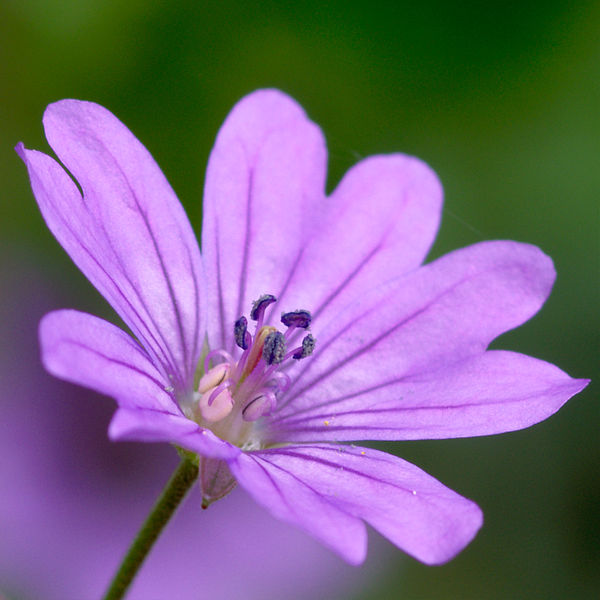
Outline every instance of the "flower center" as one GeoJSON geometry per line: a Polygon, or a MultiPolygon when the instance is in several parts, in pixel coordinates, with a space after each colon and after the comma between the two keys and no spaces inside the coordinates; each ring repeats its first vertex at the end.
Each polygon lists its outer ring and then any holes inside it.
{"type": "Polygon", "coordinates": [[[204,374],[200,379],[191,416],[202,426],[210,429],[221,438],[245,449],[256,448],[260,443],[253,424],[262,417],[271,414],[276,408],[279,396],[289,387],[290,380],[281,367],[291,360],[300,360],[310,355],[314,351],[315,339],[308,332],[298,345],[289,350],[294,332],[300,329],[308,330],[311,322],[311,314],[305,310],[298,310],[282,314],[281,321],[287,328],[283,334],[274,326],[263,325],[266,308],[277,301],[273,295],[262,295],[253,305],[249,316],[256,324],[253,336],[248,330],[248,321],[243,315],[234,323],[234,336],[236,344],[243,351],[238,360],[224,350],[214,350],[208,353],[204,360],[204,374]]]}

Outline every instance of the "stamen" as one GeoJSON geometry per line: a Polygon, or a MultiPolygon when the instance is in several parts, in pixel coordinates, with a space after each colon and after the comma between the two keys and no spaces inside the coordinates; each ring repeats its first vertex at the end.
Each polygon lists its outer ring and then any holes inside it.
{"type": "Polygon", "coordinates": [[[233,407],[234,402],[228,387],[222,384],[214,390],[210,390],[204,393],[200,398],[198,405],[198,409],[203,419],[209,422],[217,422],[229,415],[233,407]]]}
{"type": "Polygon", "coordinates": [[[298,310],[290,312],[286,313],[283,313],[281,317],[281,321],[285,326],[290,327],[308,328],[311,322],[312,318],[310,312],[306,310],[298,310]]]}
{"type": "Polygon", "coordinates": [[[240,371],[240,377],[244,379],[253,371],[263,355],[263,347],[266,339],[272,332],[276,332],[276,328],[269,326],[263,327],[255,333],[254,339],[248,351],[245,351],[239,363],[243,363],[243,371],[240,371]]]}
{"type": "Polygon", "coordinates": [[[208,406],[212,406],[215,401],[223,391],[230,387],[233,383],[230,379],[221,383],[215,388],[211,392],[207,402],[208,406]]]}
{"type": "Polygon", "coordinates": [[[309,334],[303,338],[301,348],[295,351],[291,358],[298,360],[305,358],[309,356],[313,353],[315,347],[316,341],[314,337],[310,334],[309,334]]]}
{"type": "Polygon", "coordinates": [[[223,350],[214,350],[207,353],[203,359],[204,373],[199,380],[197,390],[194,394],[193,418],[200,424],[230,442],[242,447],[250,441],[255,444],[254,427],[250,423],[273,413],[278,405],[278,399],[291,387],[291,378],[280,365],[291,358],[298,360],[311,356],[315,348],[315,339],[307,330],[311,324],[312,316],[308,310],[301,309],[281,314],[281,321],[286,328],[282,333],[271,325],[264,325],[266,309],[277,300],[272,294],[264,294],[253,303],[250,318],[256,322],[253,334],[248,331],[249,320],[244,315],[235,321],[233,331],[235,344],[241,349],[235,357],[223,350]],[[296,329],[305,330],[303,334],[296,329]],[[300,344],[299,338],[304,335],[300,344]]]}
{"type": "Polygon", "coordinates": [[[268,392],[259,395],[250,401],[244,408],[242,412],[242,416],[243,420],[252,422],[269,413],[275,408],[276,399],[273,393],[268,392]]]}
{"type": "Polygon", "coordinates": [[[229,374],[230,366],[228,363],[220,363],[208,371],[201,377],[198,386],[199,393],[203,394],[209,390],[213,389],[223,383],[227,378],[229,374]]]}
{"type": "Polygon", "coordinates": [[[269,365],[281,363],[284,357],[286,348],[286,342],[283,334],[277,331],[272,331],[265,338],[262,356],[269,365]]]}
{"type": "Polygon", "coordinates": [[[218,357],[222,358],[226,362],[230,364],[234,364],[234,360],[231,355],[227,352],[219,349],[211,351],[207,354],[204,360],[204,372],[207,373],[210,371],[210,364],[212,360],[218,357]]]}
{"type": "Polygon", "coordinates": [[[288,389],[291,384],[291,380],[289,376],[285,373],[275,371],[277,372],[272,373],[269,380],[264,385],[274,388],[276,392],[284,392],[288,389]]]}
{"type": "Polygon", "coordinates": [[[250,317],[252,320],[259,321],[263,315],[267,307],[272,303],[276,302],[276,298],[270,294],[263,294],[254,302],[250,313],[250,317]]]}
{"type": "Polygon", "coordinates": [[[238,346],[244,350],[248,348],[251,338],[247,331],[247,320],[243,315],[235,322],[234,327],[234,335],[235,341],[238,346]]]}

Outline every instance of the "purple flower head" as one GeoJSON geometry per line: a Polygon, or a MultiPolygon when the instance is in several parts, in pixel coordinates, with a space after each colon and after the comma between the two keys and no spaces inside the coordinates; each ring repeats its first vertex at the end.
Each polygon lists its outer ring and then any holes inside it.
{"type": "Polygon", "coordinates": [[[363,561],[366,550],[366,522],[416,559],[433,565],[453,558],[474,536],[482,522],[481,509],[414,466],[394,456],[344,441],[452,438],[492,434],[524,428],[549,417],[588,382],[573,379],[551,364],[513,352],[485,350],[495,337],[529,319],[545,302],[555,277],[551,260],[534,246],[508,241],[483,242],[422,265],[439,225],[442,191],[435,174],[418,159],[399,154],[371,157],[352,167],[329,197],[325,195],[326,150],[322,134],[293,100],[278,91],[263,89],[238,102],[219,133],[208,166],[204,198],[203,257],[179,201],[145,147],[109,112],[96,104],[67,100],[49,105],[43,120],[49,143],[82,190],[53,158],[20,145],[16,148],[28,167],[32,188],[48,226],[77,265],[108,300],[132,332],[133,337],[108,322],[70,309],[47,314],[39,327],[43,362],[52,374],[114,397],[119,405],[108,430],[111,439],[171,442],[199,455],[204,506],[228,493],[237,482],[277,517],[303,528],[352,564],[363,561]]]}

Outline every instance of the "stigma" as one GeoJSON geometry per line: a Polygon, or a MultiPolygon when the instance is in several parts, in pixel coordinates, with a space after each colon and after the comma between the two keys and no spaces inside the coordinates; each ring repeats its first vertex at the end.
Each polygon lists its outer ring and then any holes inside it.
{"type": "Polygon", "coordinates": [[[204,373],[199,381],[191,416],[201,425],[210,429],[221,438],[242,447],[252,442],[253,423],[270,414],[276,409],[279,399],[290,385],[290,379],[285,372],[290,365],[311,355],[315,347],[315,338],[309,333],[298,339],[299,330],[309,330],[312,318],[308,310],[297,310],[281,314],[281,322],[285,328],[282,332],[276,327],[264,324],[266,310],[277,301],[273,295],[264,294],[254,302],[249,314],[251,321],[255,322],[254,331],[250,334],[248,319],[243,315],[233,323],[233,333],[236,346],[241,350],[241,355],[236,358],[224,350],[213,350],[204,357],[204,373]]]}

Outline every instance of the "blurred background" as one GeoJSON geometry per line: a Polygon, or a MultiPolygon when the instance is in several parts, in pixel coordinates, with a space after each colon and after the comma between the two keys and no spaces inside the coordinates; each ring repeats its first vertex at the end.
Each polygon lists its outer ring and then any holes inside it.
{"type": "MultiPolygon", "coordinates": [[[[444,185],[446,202],[441,231],[429,259],[483,239],[513,239],[534,243],[555,259],[558,276],[554,291],[539,316],[494,342],[495,347],[516,350],[555,363],[573,376],[598,378],[600,190],[599,147],[600,3],[555,1],[462,3],[428,0],[395,3],[190,1],[2,0],[0,8],[0,592],[11,600],[98,598],[143,518],[178,460],[168,446],[110,443],[105,435],[114,401],[50,378],[39,365],[36,331],[40,316],[53,308],[74,307],[113,319],[110,309],[79,273],[45,227],[33,199],[24,166],[12,150],[17,141],[49,152],[40,121],[47,103],[68,97],[97,101],[115,113],[150,150],[178,194],[196,230],[200,231],[202,186],[207,158],[218,128],[236,100],[256,88],[274,85],[295,97],[325,132],[330,152],[329,190],[352,164],[369,154],[401,151],[419,156],[436,170],[444,185]]],[[[410,460],[483,507],[486,523],[474,542],[449,565],[425,568],[374,534],[365,567],[353,569],[301,533],[273,520],[239,490],[206,512],[199,510],[199,494],[193,493],[161,539],[132,590],[131,599],[178,598],[419,599],[596,598],[600,585],[600,460],[598,387],[593,383],[551,419],[528,430],[486,438],[389,444],[384,448],[410,460]]]]}

